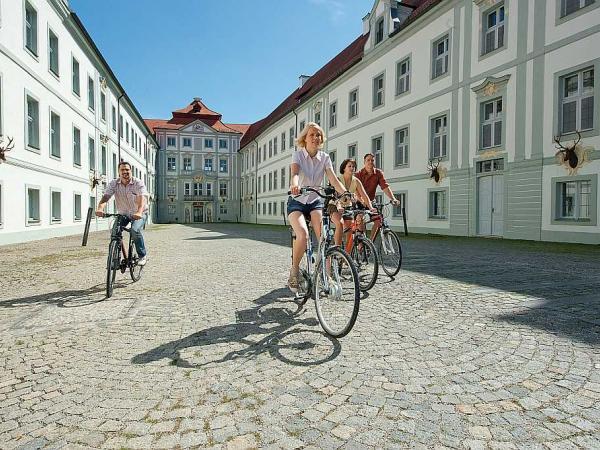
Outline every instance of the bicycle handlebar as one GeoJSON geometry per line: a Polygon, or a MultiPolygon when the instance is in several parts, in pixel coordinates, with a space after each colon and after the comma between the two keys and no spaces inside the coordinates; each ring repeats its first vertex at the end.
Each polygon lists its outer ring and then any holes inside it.
{"type": "MultiPolygon", "coordinates": [[[[334,197],[335,192],[335,188],[331,187],[318,187],[316,188],[308,186],[300,187],[300,194],[296,195],[292,195],[291,190],[286,193],[289,195],[291,195],[295,198],[305,194],[308,192],[314,192],[319,196],[324,199],[330,199],[334,197]],[[325,192],[324,196],[321,192],[325,192]]],[[[352,195],[347,191],[342,194],[342,196],[347,195],[352,195]]]]}

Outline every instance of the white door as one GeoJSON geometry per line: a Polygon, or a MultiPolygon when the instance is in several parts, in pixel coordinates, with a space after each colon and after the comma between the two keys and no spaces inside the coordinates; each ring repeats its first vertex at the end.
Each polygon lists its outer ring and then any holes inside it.
{"type": "Polygon", "coordinates": [[[483,235],[491,235],[492,229],[492,219],[491,221],[492,213],[492,176],[479,177],[478,180],[478,234],[483,235]]]}
{"type": "Polygon", "coordinates": [[[491,218],[492,226],[491,234],[495,236],[503,236],[503,194],[504,190],[503,175],[494,175],[492,184],[492,214],[491,218]]]}

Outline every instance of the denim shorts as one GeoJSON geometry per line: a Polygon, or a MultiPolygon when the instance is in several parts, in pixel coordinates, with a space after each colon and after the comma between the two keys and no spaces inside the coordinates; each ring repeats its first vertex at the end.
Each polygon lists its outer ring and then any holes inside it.
{"type": "Polygon", "coordinates": [[[293,212],[297,211],[301,212],[305,215],[310,215],[310,212],[314,210],[322,210],[324,206],[323,200],[319,199],[311,203],[306,204],[300,202],[296,200],[290,196],[287,203],[287,213],[288,215],[293,212]]]}

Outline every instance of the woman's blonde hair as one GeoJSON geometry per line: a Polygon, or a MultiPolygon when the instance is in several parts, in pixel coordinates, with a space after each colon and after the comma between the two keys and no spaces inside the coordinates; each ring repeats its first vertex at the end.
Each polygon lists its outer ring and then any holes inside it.
{"type": "Polygon", "coordinates": [[[321,145],[320,145],[319,149],[321,149],[326,140],[325,134],[323,130],[320,125],[315,122],[308,122],[298,136],[296,140],[296,145],[301,148],[306,148],[306,137],[308,133],[310,128],[315,128],[320,132],[322,139],[321,145]]]}

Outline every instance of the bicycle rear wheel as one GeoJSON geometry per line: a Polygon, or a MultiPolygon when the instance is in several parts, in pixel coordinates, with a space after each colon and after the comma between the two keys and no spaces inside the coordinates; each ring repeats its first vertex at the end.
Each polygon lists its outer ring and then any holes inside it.
{"type": "Polygon", "coordinates": [[[365,237],[362,239],[355,239],[352,247],[351,256],[356,266],[358,275],[360,290],[364,292],[367,291],[373,287],[377,279],[379,266],[378,257],[375,247],[371,240],[365,237]]]}
{"type": "Polygon", "coordinates": [[[137,250],[130,239],[129,248],[129,265],[130,275],[133,281],[133,282],[137,282],[141,277],[144,266],[139,266],[137,263],[139,258],[137,254],[137,250]]]}
{"type": "Polygon", "coordinates": [[[388,276],[393,277],[399,272],[402,262],[402,250],[400,241],[396,234],[390,229],[382,229],[376,239],[376,248],[379,255],[381,265],[383,270],[388,276]],[[385,238],[385,246],[383,241],[385,238]]]}
{"type": "Polygon", "coordinates": [[[327,334],[333,337],[342,337],[349,333],[355,323],[359,311],[360,295],[360,289],[356,267],[346,252],[337,247],[327,249],[325,260],[325,271],[322,267],[322,261],[318,261],[315,271],[315,280],[314,293],[316,310],[319,322],[327,334]]]}
{"type": "Polygon", "coordinates": [[[116,275],[117,270],[119,269],[120,263],[119,259],[120,253],[120,245],[119,241],[115,240],[111,240],[109,247],[109,250],[107,262],[106,289],[106,297],[109,298],[112,296],[113,291],[113,287],[116,275]]]}

